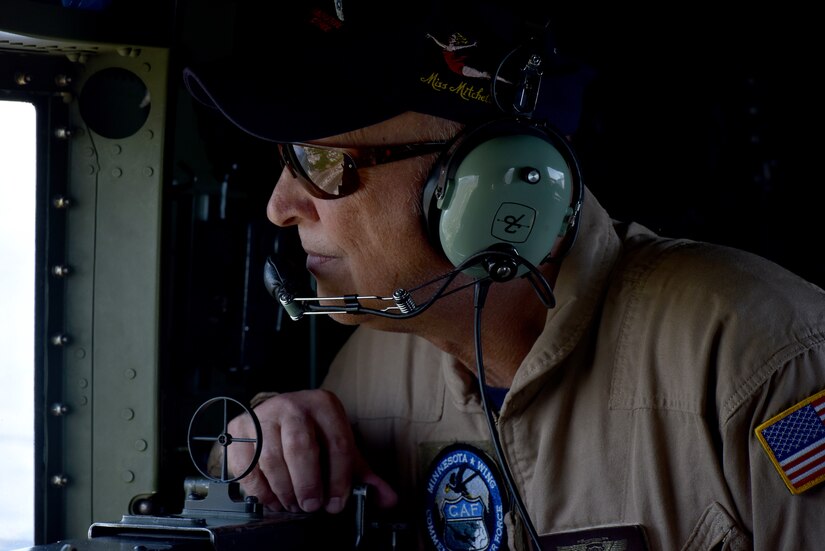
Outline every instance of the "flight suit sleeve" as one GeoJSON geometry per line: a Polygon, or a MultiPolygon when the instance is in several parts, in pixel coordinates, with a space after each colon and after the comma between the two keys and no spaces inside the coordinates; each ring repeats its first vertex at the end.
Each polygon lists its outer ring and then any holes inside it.
{"type": "Polygon", "coordinates": [[[752,534],[754,549],[811,549],[819,547],[825,539],[825,523],[821,514],[825,509],[825,334],[820,334],[798,343],[769,361],[766,366],[741,388],[740,392],[726,403],[722,411],[722,449],[725,472],[743,523],[752,534]]]}

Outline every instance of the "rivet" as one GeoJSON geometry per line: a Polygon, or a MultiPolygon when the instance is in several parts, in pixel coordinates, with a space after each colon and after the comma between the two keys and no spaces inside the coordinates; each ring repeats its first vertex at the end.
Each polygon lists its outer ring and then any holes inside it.
{"type": "Polygon", "coordinates": [[[74,134],[72,129],[64,127],[60,127],[55,129],[54,134],[56,138],[61,139],[66,139],[71,138],[74,134]]]}
{"type": "Polygon", "coordinates": [[[58,334],[53,336],[50,340],[51,344],[55,346],[63,346],[69,342],[69,337],[64,334],[58,334]]]}
{"type": "Polygon", "coordinates": [[[134,417],[134,412],[133,410],[129,408],[124,408],[121,413],[121,417],[125,420],[132,420],[134,417]]]}
{"type": "Polygon", "coordinates": [[[62,87],[67,87],[72,82],[72,78],[70,76],[63,74],[59,74],[55,76],[54,82],[57,86],[62,87]]]}
{"type": "Polygon", "coordinates": [[[125,377],[129,379],[134,379],[136,376],[136,372],[135,370],[131,368],[127,368],[124,372],[125,377]]]}
{"type": "Polygon", "coordinates": [[[51,270],[52,275],[59,277],[64,277],[68,275],[71,271],[69,266],[63,265],[54,265],[51,270]]]}
{"type": "Polygon", "coordinates": [[[116,167],[111,171],[112,176],[118,178],[122,176],[123,172],[122,168],[116,167]]]}
{"type": "Polygon", "coordinates": [[[134,481],[135,477],[134,472],[130,471],[127,470],[122,473],[122,478],[123,482],[130,483],[134,481]]]}
{"type": "Polygon", "coordinates": [[[60,209],[65,209],[71,206],[71,200],[63,196],[59,195],[53,199],[53,204],[55,208],[60,209]]]}
{"type": "Polygon", "coordinates": [[[68,483],[68,478],[63,474],[54,474],[50,479],[50,485],[57,487],[65,487],[68,483]]]}
{"type": "Polygon", "coordinates": [[[135,441],[135,449],[138,451],[144,451],[148,448],[148,444],[145,440],[141,439],[135,441]]]}

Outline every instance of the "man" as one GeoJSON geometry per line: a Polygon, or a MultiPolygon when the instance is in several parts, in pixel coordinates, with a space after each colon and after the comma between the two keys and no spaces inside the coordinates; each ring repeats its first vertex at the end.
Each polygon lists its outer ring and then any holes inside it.
{"type": "MultiPolygon", "coordinates": [[[[260,463],[241,484],[275,510],[341,512],[355,483],[368,483],[372,500],[410,530],[400,535],[436,549],[587,549],[811,549],[825,537],[821,514],[825,500],[825,292],[766,260],[741,251],[685,240],[662,239],[640,225],[614,222],[579,180],[577,161],[560,136],[574,133],[587,72],[556,54],[543,17],[525,18],[517,3],[455,2],[427,4],[401,22],[372,2],[339,4],[331,1],[283,8],[276,21],[286,48],[275,57],[276,83],[249,83],[265,66],[185,73],[191,92],[249,133],[280,144],[284,165],[266,211],[273,224],[297,228],[320,297],[360,296],[346,301],[322,300],[304,310],[360,312],[329,314],[342,323],[360,326],[338,355],[321,389],[257,396],[253,405],[264,429],[260,463]],[[452,74],[427,37],[459,33],[474,43],[472,65],[489,77],[452,74]],[[384,300],[398,290],[412,291],[413,299],[388,312],[384,300]],[[245,75],[243,89],[231,75],[245,75]]],[[[249,434],[248,421],[239,417],[229,427],[233,435],[249,434]]],[[[230,468],[238,471],[249,457],[229,453],[230,468]]],[[[289,285],[277,283],[276,296],[289,285]]]]}

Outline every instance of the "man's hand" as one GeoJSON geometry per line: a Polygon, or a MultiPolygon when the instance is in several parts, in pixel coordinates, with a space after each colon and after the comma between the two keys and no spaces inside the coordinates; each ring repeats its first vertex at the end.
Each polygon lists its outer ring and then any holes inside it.
{"type": "MultiPolygon", "coordinates": [[[[392,507],[397,501],[397,493],[371,470],[358,450],[343,406],[334,394],[325,390],[308,390],[282,394],[269,398],[254,408],[262,429],[261,454],[257,465],[247,476],[239,481],[246,494],[257,496],[261,503],[273,510],[303,511],[311,512],[323,509],[331,513],[343,511],[355,483],[368,483],[379,507],[392,507]]],[[[242,472],[251,462],[254,453],[250,446],[234,445],[228,447],[227,465],[230,473],[242,472]]],[[[255,438],[255,431],[249,415],[241,415],[229,422],[228,431],[234,438],[255,438]]]]}

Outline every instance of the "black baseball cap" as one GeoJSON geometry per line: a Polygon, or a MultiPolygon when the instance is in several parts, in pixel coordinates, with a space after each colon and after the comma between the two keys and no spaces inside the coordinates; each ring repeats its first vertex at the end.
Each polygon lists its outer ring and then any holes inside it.
{"type": "Polygon", "coordinates": [[[236,4],[235,47],[223,60],[184,69],[184,84],[196,100],[217,110],[247,133],[273,142],[295,142],[330,136],[374,124],[410,110],[471,124],[517,114],[544,122],[564,134],[574,134],[580,118],[584,89],[593,76],[591,68],[559,53],[553,37],[553,20],[544,3],[521,0],[421,0],[401,4],[384,0],[292,0],[288,2],[239,0],[236,4]],[[530,91],[539,89],[534,101],[530,91]]]}

